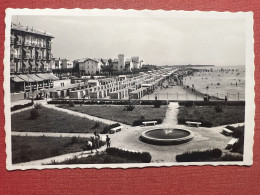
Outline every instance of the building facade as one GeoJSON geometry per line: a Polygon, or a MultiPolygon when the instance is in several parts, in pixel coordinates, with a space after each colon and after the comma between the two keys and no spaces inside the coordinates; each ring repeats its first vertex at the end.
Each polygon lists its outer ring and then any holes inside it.
{"type": "Polygon", "coordinates": [[[83,58],[85,59],[78,60],[80,73],[83,75],[95,75],[100,73],[101,65],[102,64],[98,61],[90,58],[83,58]]]}
{"type": "Polygon", "coordinates": [[[62,59],[61,62],[61,69],[72,69],[73,67],[73,61],[68,60],[66,59],[62,59]]]}
{"type": "Polygon", "coordinates": [[[11,47],[10,56],[10,70],[11,74],[21,74],[40,73],[51,72],[51,60],[52,56],[51,51],[51,41],[54,37],[50,34],[44,31],[43,31],[18,24],[12,23],[11,26],[11,32],[10,49],[11,47]]]}

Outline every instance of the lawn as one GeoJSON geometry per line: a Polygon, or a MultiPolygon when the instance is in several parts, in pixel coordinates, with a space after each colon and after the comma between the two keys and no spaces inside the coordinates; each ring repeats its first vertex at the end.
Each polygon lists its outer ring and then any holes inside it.
{"type": "Polygon", "coordinates": [[[194,105],[189,107],[181,106],[180,106],[178,114],[178,123],[183,124],[187,121],[197,121],[201,122],[206,125],[211,126],[217,126],[231,124],[244,122],[245,118],[245,106],[241,105],[242,106],[232,106],[224,105],[219,108],[216,108],[216,106],[196,106],[194,105]]]}
{"type": "Polygon", "coordinates": [[[18,113],[12,114],[11,119],[11,127],[12,131],[16,131],[37,132],[47,132],[70,133],[90,133],[95,131],[100,133],[106,125],[102,123],[93,121],[88,119],[75,116],[62,112],[57,111],[53,109],[42,107],[44,108],[38,109],[39,113],[39,117],[36,119],[30,119],[30,114],[31,110],[26,110],[18,113]]]}
{"type": "Polygon", "coordinates": [[[154,108],[153,105],[136,105],[133,111],[127,111],[125,107],[126,106],[104,105],[101,106],[97,105],[86,105],[88,106],[83,106],[65,107],[68,109],[82,113],[83,113],[98,117],[115,121],[130,125],[132,125],[134,121],[140,119],[142,115],[143,116],[145,120],[150,120],[159,119],[164,120],[167,108],[167,107],[168,106],[164,105],[159,108],[154,108]]]}
{"type": "Polygon", "coordinates": [[[78,138],[74,137],[70,138],[52,137],[47,137],[43,136],[39,137],[21,136],[12,136],[12,163],[18,163],[32,161],[60,155],[70,153],[82,151],[88,139],[86,138],[78,138]]]}

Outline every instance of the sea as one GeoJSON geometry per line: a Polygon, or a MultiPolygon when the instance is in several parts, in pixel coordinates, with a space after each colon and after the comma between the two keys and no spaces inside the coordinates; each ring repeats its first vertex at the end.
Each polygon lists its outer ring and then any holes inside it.
{"type": "Polygon", "coordinates": [[[245,100],[245,66],[207,66],[203,67],[193,67],[198,70],[193,75],[184,77],[183,84],[190,87],[194,87],[197,90],[205,94],[206,94],[224,99],[226,95],[229,100],[245,100]]]}

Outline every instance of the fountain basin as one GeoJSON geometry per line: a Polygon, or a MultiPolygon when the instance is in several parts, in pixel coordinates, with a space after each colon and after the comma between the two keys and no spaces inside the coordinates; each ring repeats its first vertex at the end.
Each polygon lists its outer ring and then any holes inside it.
{"type": "Polygon", "coordinates": [[[184,143],[189,141],[194,137],[194,133],[190,131],[185,129],[169,128],[165,128],[161,129],[154,129],[145,131],[141,134],[140,139],[142,141],[146,143],[157,145],[175,145],[184,143]]]}

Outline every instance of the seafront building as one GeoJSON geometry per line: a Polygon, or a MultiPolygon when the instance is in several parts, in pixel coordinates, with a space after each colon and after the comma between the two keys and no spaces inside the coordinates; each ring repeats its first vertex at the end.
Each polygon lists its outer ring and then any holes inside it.
{"type": "Polygon", "coordinates": [[[32,91],[40,89],[47,87],[47,88],[52,87],[52,81],[59,79],[51,74],[52,69],[52,65],[51,40],[55,37],[49,33],[45,31],[26,26],[19,24],[12,23],[11,26],[10,49],[10,63],[11,85],[11,92],[22,92],[32,91]]]}
{"type": "MultiPolygon", "coordinates": [[[[73,61],[73,65],[74,67],[78,67],[79,70],[81,75],[97,75],[101,73],[102,71],[102,66],[109,66],[109,59],[97,58],[81,58],[83,59],[78,59],[73,61]]],[[[143,61],[139,59],[139,56],[132,57],[128,58],[127,56],[126,58],[124,54],[118,54],[118,58],[112,59],[111,58],[112,67],[112,71],[115,72],[131,72],[135,69],[139,69],[142,67],[142,63],[143,61]]]]}

